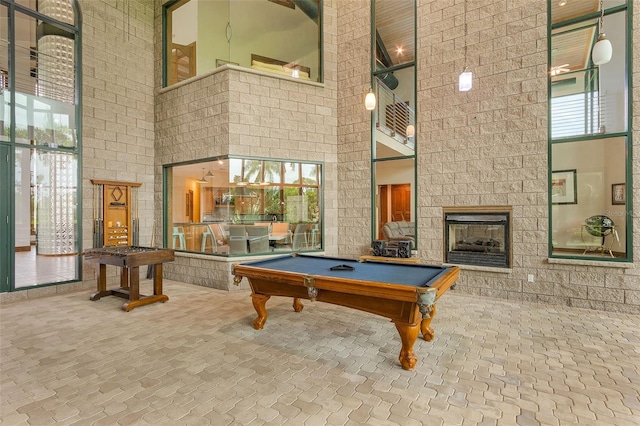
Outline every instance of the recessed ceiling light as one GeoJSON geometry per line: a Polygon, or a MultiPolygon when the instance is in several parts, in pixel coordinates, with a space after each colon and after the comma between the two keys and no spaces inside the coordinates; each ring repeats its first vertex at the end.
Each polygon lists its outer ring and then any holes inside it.
{"type": "Polygon", "coordinates": [[[397,54],[401,54],[403,53],[403,49],[400,47],[398,47],[397,50],[397,54]]]}
{"type": "Polygon", "coordinates": [[[567,4],[567,0],[562,0],[558,3],[559,7],[560,5],[561,7],[566,5],[567,4]]]}

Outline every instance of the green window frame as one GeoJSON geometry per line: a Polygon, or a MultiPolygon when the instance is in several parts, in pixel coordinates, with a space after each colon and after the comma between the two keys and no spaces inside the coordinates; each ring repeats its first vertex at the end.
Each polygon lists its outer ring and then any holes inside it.
{"type": "Polygon", "coordinates": [[[68,0],[66,5],[53,2],[24,2],[15,0],[0,0],[0,8],[4,9],[0,30],[2,34],[0,61],[0,81],[1,111],[0,142],[5,161],[0,162],[0,171],[3,181],[0,191],[9,206],[1,211],[4,226],[0,227],[0,237],[9,249],[0,251],[0,292],[31,289],[39,286],[54,285],[81,280],[82,202],[81,176],[82,140],[81,76],[82,68],[81,30],[82,22],[79,4],[74,0],[68,0]],[[47,270],[49,259],[63,260],[60,274],[33,274],[17,276],[17,272],[47,270]],[[33,43],[26,42],[24,31],[31,31],[33,43]],[[35,250],[36,256],[24,255],[35,250]],[[28,4],[36,5],[37,10],[31,9],[28,4]]]}
{"type": "Polygon", "coordinates": [[[388,222],[409,222],[414,243],[413,249],[417,249],[419,239],[417,233],[417,166],[418,140],[416,125],[417,106],[417,40],[416,36],[417,20],[416,1],[412,0],[395,3],[371,0],[371,88],[377,102],[371,113],[371,205],[372,240],[388,240],[384,225],[388,222]]]}
{"type": "Polygon", "coordinates": [[[164,246],[179,251],[225,257],[246,256],[323,250],[323,164],[315,162],[249,157],[221,156],[163,166],[163,212],[164,246]],[[251,235],[253,231],[259,231],[259,235],[251,235]],[[242,234],[235,236],[234,230],[242,234]]]}
{"type": "Polygon", "coordinates": [[[569,15],[562,9],[564,3],[548,1],[548,97],[549,101],[548,116],[548,172],[549,232],[548,255],[552,258],[557,258],[619,262],[629,262],[633,259],[632,200],[632,143],[631,78],[632,2],[621,0],[604,1],[605,10],[586,9],[588,1],[581,3],[585,8],[578,14],[569,15]],[[613,55],[609,62],[597,66],[592,62],[591,51],[600,32],[605,32],[613,47],[613,55]],[[589,56],[581,60],[576,53],[581,50],[589,56]]]}

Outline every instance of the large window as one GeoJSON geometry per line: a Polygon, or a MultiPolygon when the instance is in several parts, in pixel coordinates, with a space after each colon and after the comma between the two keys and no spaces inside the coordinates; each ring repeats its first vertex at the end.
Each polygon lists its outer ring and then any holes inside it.
{"type": "Polygon", "coordinates": [[[176,250],[226,256],[251,255],[318,250],[322,248],[322,164],[250,158],[217,158],[199,162],[165,167],[166,197],[166,225],[167,246],[176,250]]]}
{"type": "Polygon", "coordinates": [[[0,280],[3,292],[32,286],[78,280],[80,269],[80,205],[78,201],[79,183],[79,132],[76,123],[80,115],[78,74],[80,70],[79,59],[79,18],[73,1],[51,0],[0,0],[0,95],[0,144],[5,144],[9,162],[1,164],[2,176],[7,176],[10,188],[7,197],[12,208],[8,215],[11,232],[0,227],[0,239],[9,243],[10,250],[0,252],[1,275],[0,280]]]}
{"type": "Polygon", "coordinates": [[[372,142],[372,150],[374,199],[372,216],[373,228],[373,238],[385,240],[398,236],[384,233],[391,228],[383,226],[389,222],[401,222],[403,229],[411,229],[408,234],[416,236],[415,212],[416,188],[416,54],[415,44],[416,36],[415,30],[416,8],[415,1],[409,0],[400,2],[387,0],[372,0],[373,25],[372,30],[373,51],[372,88],[377,100],[372,116],[373,137],[372,142]]]}
{"type": "Polygon", "coordinates": [[[285,76],[318,82],[322,82],[321,43],[322,26],[321,22],[322,0],[219,0],[213,1],[191,0],[178,0],[166,3],[164,7],[165,25],[164,36],[165,78],[166,86],[209,72],[222,65],[231,64],[285,76]]]}
{"type": "Polygon", "coordinates": [[[631,259],[631,201],[630,158],[631,136],[629,125],[629,62],[627,54],[629,23],[629,13],[624,0],[604,0],[604,19],[598,2],[549,2],[551,22],[549,58],[550,128],[550,158],[549,189],[550,217],[550,255],[554,257],[586,258],[617,261],[631,259]],[[609,61],[595,65],[591,53],[600,33],[605,33],[614,50],[609,61]]]}

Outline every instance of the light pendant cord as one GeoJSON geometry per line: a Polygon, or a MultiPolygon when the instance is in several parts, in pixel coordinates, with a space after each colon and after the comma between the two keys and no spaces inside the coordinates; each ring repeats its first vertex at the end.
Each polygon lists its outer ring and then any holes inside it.
{"type": "Polygon", "coordinates": [[[466,4],[466,0],[463,0],[464,14],[463,12],[464,26],[464,69],[466,72],[467,68],[467,21],[466,17],[467,11],[466,4]]]}
{"type": "Polygon", "coordinates": [[[603,0],[600,0],[600,10],[601,14],[599,22],[599,35],[603,33],[603,25],[604,11],[603,0]]]}

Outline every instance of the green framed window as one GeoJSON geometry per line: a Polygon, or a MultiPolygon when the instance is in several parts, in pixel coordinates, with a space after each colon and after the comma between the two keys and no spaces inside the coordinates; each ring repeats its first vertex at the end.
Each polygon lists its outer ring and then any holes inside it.
{"type": "Polygon", "coordinates": [[[24,1],[0,0],[0,141],[9,161],[0,163],[0,175],[8,177],[0,191],[10,190],[3,199],[8,199],[10,208],[1,220],[9,225],[0,227],[0,240],[6,241],[9,249],[0,251],[0,287],[3,292],[79,280],[81,264],[81,208],[80,161],[81,155],[80,130],[81,108],[80,15],[76,1],[24,1]]]}
{"type": "Polygon", "coordinates": [[[204,74],[224,65],[234,65],[307,81],[322,82],[322,0],[221,0],[211,1],[177,0],[168,2],[163,6],[164,86],[169,86],[193,77],[204,74]]]}
{"type": "Polygon", "coordinates": [[[549,253],[550,257],[589,259],[604,261],[628,261],[632,258],[631,147],[630,62],[631,24],[630,4],[622,0],[609,0],[600,2],[549,2],[549,186],[550,236],[549,253]],[[610,58],[600,59],[594,49],[602,32],[612,47],[610,58]]]}
{"type": "Polygon", "coordinates": [[[167,165],[164,169],[165,197],[165,246],[181,251],[209,254],[216,256],[244,256],[320,250],[323,246],[322,229],[323,220],[322,207],[322,164],[259,158],[231,158],[221,157],[180,164],[167,165]]]}
{"type": "Polygon", "coordinates": [[[416,2],[412,0],[393,2],[378,0],[372,0],[372,56],[371,61],[372,91],[377,99],[372,112],[372,221],[373,226],[372,233],[374,240],[388,240],[391,236],[385,234],[385,224],[389,222],[403,222],[403,228],[412,228],[411,234],[417,236],[416,218],[417,180],[416,156],[417,148],[416,107],[416,2]]]}

